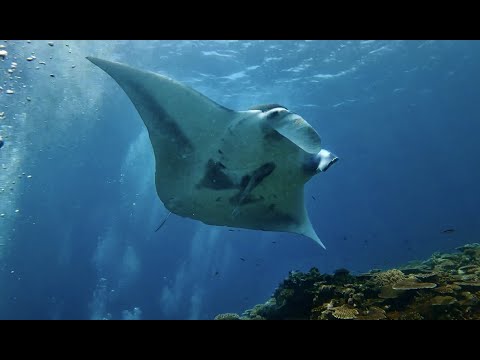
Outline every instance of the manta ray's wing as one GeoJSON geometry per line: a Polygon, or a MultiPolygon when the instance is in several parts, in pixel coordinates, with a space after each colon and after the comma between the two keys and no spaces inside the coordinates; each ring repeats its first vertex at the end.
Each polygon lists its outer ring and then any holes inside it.
{"type": "Polygon", "coordinates": [[[304,201],[304,186],[299,186],[292,191],[292,199],[289,205],[287,201],[279,206],[285,206],[288,204],[291,213],[293,214],[293,210],[300,221],[293,230],[292,232],[300,234],[312,239],[322,247],[326,250],[325,246],[318,236],[311,223],[304,201]]]}
{"type": "Polygon", "coordinates": [[[92,57],[86,58],[110,75],[126,93],[136,108],[147,128],[155,156],[156,164],[156,182],[157,192],[160,198],[164,203],[179,191],[185,191],[189,188],[186,183],[192,181],[189,177],[193,166],[198,163],[200,157],[209,151],[210,144],[224,132],[230,121],[237,113],[216,103],[200,93],[182,84],[164,76],[152,72],[139,70],[123,64],[108,61],[92,57]]]}
{"type": "MultiPolygon", "coordinates": [[[[256,193],[268,201],[264,204],[258,203],[251,206],[246,216],[252,224],[255,224],[258,229],[296,233],[307,237],[313,240],[325,249],[326,248],[316,233],[311,223],[304,201],[304,188],[303,184],[293,184],[278,188],[273,185],[267,186],[260,186],[256,193]]],[[[272,178],[274,182],[277,180],[272,178]]]]}

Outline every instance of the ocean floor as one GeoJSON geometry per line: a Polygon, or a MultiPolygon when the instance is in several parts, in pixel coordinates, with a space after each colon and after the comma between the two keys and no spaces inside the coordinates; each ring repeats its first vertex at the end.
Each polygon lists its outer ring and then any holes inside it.
{"type": "Polygon", "coordinates": [[[480,244],[474,243],[457,248],[455,253],[435,253],[426,261],[412,262],[396,269],[382,270],[372,270],[365,274],[353,275],[346,269],[337,269],[334,274],[322,274],[314,267],[308,273],[291,272],[275,291],[273,295],[266,303],[257,305],[241,314],[230,313],[217,315],[214,320],[287,320],[291,319],[314,320],[448,320],[480,320],[480,244]]]}

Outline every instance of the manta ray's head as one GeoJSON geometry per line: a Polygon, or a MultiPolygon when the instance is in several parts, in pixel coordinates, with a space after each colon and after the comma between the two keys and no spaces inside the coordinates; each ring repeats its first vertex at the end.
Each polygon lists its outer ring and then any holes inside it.
{"type": "Polygon", "coordinates": [[[338,157],[326,149],[320,149],[320,138],[313,128],[299,115],[290,111],[287,108],[277,105],[266,111],[264,115],[268,123],[280,133],[288,138],[305,151],[305,156],[303,162],[303,169],[307,174],[312,176],[318,173],[327,171],[334,163],[338,161],[338,157]]]}

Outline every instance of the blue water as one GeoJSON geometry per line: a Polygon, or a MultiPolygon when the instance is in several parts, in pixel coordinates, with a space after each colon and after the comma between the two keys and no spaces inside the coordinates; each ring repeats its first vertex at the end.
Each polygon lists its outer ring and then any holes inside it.
{"type": "Polygon", "coordinates": [[[480,95],[480,43],[476,41],[54,41],[54,47],[46,41],[2,41],[8,54],[0,63],[1,78],[0,103],[0,134],[6,142],[0,151],[0,319],[210,319],[222,312],[241,312],[265,301],[290,270],[308,270],[312,265],[327,273],[344,266],[354,272],[393,267],[480,239],[480,140],[480,95]],[[225,106],[240,110],[259,103],[280,103],[308,120],[322,137],[322,146],[340,156],[339,162],[307,183],[305,199],[314,227],[328,250],[299,235],[214,227],[172,215],[159,232],[153,232],[168,212],[155,194],[153,153],[145,128],[129,99],[112,79],[84,58],[90,55],[165,74],[191,86],[225,106]],[[455,228],[454,233],[441,233],[446,228],[455,228]]]}

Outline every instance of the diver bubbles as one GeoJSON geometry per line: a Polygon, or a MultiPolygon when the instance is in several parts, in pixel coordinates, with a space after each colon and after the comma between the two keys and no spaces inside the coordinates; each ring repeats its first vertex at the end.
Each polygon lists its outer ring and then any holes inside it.
{"type": "Polygon", "coordinates": [[[131,311],[127,310],[123,310],[122,313],[122,320],[141,320],[142,311],[141,310],[139,307],[134,307],[131,311]]]}
{"type": "Polygon", "coordinates": [[[89,306],[91,312],[90,316],[90,320],[108,320],[112,319],[112,314],[107,312],[107,305],[109,298],[109,290],[107,284],[107,278],[100,278],[93,293],[92,300],[89,306]]]}

